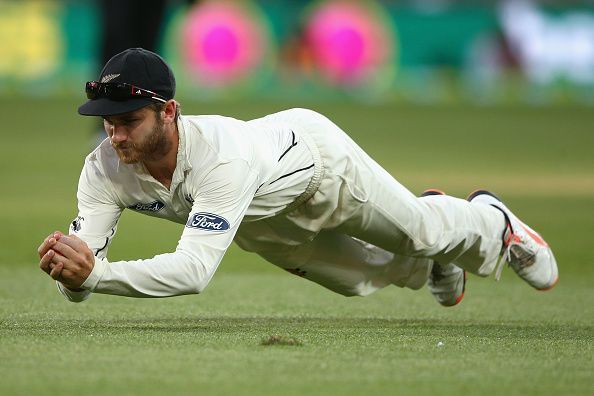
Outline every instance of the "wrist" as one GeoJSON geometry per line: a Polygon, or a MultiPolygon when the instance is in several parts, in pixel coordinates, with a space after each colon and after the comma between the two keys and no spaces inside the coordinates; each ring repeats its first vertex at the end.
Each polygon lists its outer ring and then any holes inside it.
{"type": "Polygon", "coordinates": [[[61,283],[64,288],[72,292],[81,292],[85,291],[85,289],[72,287],[68,286],[67,286],[63,283],[61,283]]]}

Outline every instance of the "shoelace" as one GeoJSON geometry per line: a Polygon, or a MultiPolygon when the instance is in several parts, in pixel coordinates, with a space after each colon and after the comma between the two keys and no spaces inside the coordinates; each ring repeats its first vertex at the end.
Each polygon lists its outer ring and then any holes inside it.
{"type": "Polygon", "coordinates": [[[517,263],[519,268],[530,266],[534,263],[535,254],[526,250],[526,243],[516,234],[514,234],[510,226],[508,224],[508,232],[509,234],[506,240],[504,240],[504,248],[499,259],[496,264],[496,270],[495,279],[499,282],[505,262],[512,266],[512,260],[517,263]]]}
{"type": "Polygon", "coordinates": [[[511,263],[511,248],[512,244],[510,242],[505,248],[502,253],[496,264],[496,272],[495,277],[496,281],[499,281],[503,270],[503,268],[506,262],[507,262],[509,266],[511,263]]]}

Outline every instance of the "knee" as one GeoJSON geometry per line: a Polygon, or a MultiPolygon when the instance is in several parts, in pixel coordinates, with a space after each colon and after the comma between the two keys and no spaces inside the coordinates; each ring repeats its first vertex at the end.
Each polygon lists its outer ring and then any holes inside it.
{"type": "Polygon", "coordinates": [[[432,206],[426,202],[421,202],[418,209],[413,217],[408,230],[408,234],[414,245],[414,251],[424,255],[428,252],[438,251],[440,245],[444,239],[444,232],[445,228],[443,223],[444,217],[439,213],[439,209],[432,206]]]}
{"type": "Polygon", "coordinates": [[[347,291],[344,290],[340,291],[334,291],[337,293],[345,297],[360,297],[364,296],[355,291],[347,291]]]}
{"type": "Polygon", "coordinates": [[[345,297],[364,297],[372,293],[379,288],[376,286],[367,285],[366,283],[352,284],[347,285],[330,282],[318,283],[330,290],[345,297]]]}
{"type": "Polygon", "coordinates": [[[331,289],[332,291],[345,297],[363,297],[367,295],[368,294],[364,294],[361,290],[355,289],[331,289]]]}

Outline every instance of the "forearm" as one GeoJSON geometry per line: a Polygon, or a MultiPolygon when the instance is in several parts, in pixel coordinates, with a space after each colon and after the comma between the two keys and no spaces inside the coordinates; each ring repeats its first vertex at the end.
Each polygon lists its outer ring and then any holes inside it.
{"type": "Polygon", "coordinates": [[[220,252],[216,257],[209,257],[210,260],[200,259],[187,253],[179,252],[158,255],[151,259],[131,261],[122,261],[110,263],[105,259],[96,259],[92,273],[82,285],[83,289],[96,293],[145,298],[166,297],[200,293],[209,282],[217,267],[224,252],[220,252]]]}

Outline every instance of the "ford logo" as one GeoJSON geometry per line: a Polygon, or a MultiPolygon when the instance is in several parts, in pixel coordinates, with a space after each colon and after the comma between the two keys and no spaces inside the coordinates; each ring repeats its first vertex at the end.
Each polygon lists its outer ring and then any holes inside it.
{"type": "Polygon", "coordinates": [[[128,206],[128,209],[131,209],[137,211],[142,211],[157,212],[164,208],[165,204],[163,202],[159,201],[154,201],[150,203],[138,203],[128,206]]]}
{"type": "Polygon", "coordinates": [[[229,222],[224,218],[220,216],[210,213],[200,212],[192,215],[187,222],[186,227],[200,229],[208,231],[227,231],[230,227],[229,222]]]}

